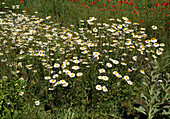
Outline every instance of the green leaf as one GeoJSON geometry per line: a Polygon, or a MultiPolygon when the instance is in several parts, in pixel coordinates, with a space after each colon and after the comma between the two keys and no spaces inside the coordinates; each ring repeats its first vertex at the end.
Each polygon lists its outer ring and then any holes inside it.
{"type": "Polygon", "coordinates": [[[148,83],[147,85],[144,81],[143,84],[148,88],[149,88],[148,85],[148,83]]]}
{"type": "Polygon", "coordinates": [[[147,98],[142,92],[140,96],[145,99],[146,102],[147,100],[147,98]]]}
{"type": "Polygon", "coordinates": [[[18,115],[18,111],[16,109],[14,112],[13,118],[16,119],[18,115]]]}
{"type": "Polygon", "coordinates": [[[147,110],[145,109],[141,106],[139,108],[135,108],[135,107],[133,108],[139,112],[143,113],[143,114],[147,115],[145,111],[147,110]]]}
{"type": "Polygon", "coordinates": [[[169,110],[170,106],[167,105],[163,107],[164,109],[168,108],[169,110]]]}
{"type": "Polygon", "coordinates": [[[169,115],[169,111],[167,111],[163,110],[162,115],[169,115]]]}
{"type": "Polygon", "coordinates": [[[157,113],[157,112],[161,110],[156,108],[155,108],[152,114],[153,115],[157,113]]]}

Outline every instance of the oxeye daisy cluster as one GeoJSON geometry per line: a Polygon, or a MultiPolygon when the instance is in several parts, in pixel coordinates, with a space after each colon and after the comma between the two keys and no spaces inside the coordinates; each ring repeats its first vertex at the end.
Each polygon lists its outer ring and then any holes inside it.
{"type": "MultiPolygon", "coordinates": [[[[61,27],[61,23],[55,23],[51,20],[50,22],[51,16],[44,18],[40,18],[33,15],[26,15],[25,12],[18,14],[9,10],[5,12],[0,11],[0,59],[2,63],[9,67],[14,74],[22,76],[26,71],[29,75],[34,74],[43,73],[43,79],[49,81],[50,86],[49,90],[52,90],[56,87],[61,84],[63,87],[67,87],[72,79],[81,78],[89,74],[84,73],[91,68],[93,68],[93,64],[97,64],[98,75],[96,75],[96,80],[107,82],[112,79],[122,79],[120,80],[125,81],[131,86],[135,80],[133,77],[129,77],[130,73],[139,71],[140,73],[145,74],[144,70],[142,68],[142,62],[146,62],[155,58],[162,54],[165,43],[158,43],[158,38],[147,38],[147,34],[145,32],[145,28],[139,28],[137,23],[132,23],[128,18],[124,17],[121,19],[109,19],[108,22],[110,23],[97,23],[97,18],[91,17],[86,21],[84,20],[80,20],[81,27],[77,29],[77,31],[74,30],[74,25],[70,25],[70,30],[69,28],[61,27]]],[[[96,84],[96,89],[105,91],[107,93],[108,89],[105,85],[101,86],[101,84],[96,84]]],[[[25,93],[21,91],[18,95],[22,95],[25,93]]],[[[25,78],[19,78],[22,82],[25,78]]],[[[156,25],[152,28],[156,30],[156,25]]],[[[37,106],[40,103],[36,102],[37,106]]]]}

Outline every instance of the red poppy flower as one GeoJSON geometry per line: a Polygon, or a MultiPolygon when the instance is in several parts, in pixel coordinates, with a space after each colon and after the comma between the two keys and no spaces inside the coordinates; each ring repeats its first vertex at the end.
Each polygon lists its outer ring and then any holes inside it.
{"type": "Polygon", "coordinates": [[[165,2],[165,6],[168,6],[169,5],[168,1],[166,4],[165,2]]]}
{"type": "Polygon", "coordinates": [[[168,17],[168,14],[166,14],[165,17],[168,17]]]}
{"type": "Polygon", "coordinates": [[[70,2],[73,2],[73,0],[70,0],[70,2]]]}
{"type": "Polygon", "coordinates": [[[150,9],[153,10],[153,8],[150,9]]]}
{"type": "Polygon", "coordinates": [[[138,7],[135,8],[138,9],[138,7]]]}
{"type": "Polygon", "coordinates": [[[115,4],[114,7],[117,7],[115,4]]]}
{"type": "Polygon", "coordinates": [[[109,3],[111,0],[108,0],[109,3]]]}
{"type": "Polygon", "coordinates": [[[106,5],[107,4],[103,4],[104,8],[106,5]]]}
{"type": "Polygon", "coordinates": [[[83,3],[86,4],[86,2],[83,3]]]}
{"type": "Polygon", "coordinates": [[[99,2],[99,0],[96,1],[99,2]]]}
{"type": "Polygon", "coordinates": [[[121,10],[123,13],[124,10],[125,9],[121,10]]]}
{"type": "Polygon", "coordinates": [[[21,3],[24,3],[24,1],[21,1],[21,3]]]}
{"type": "Polygon", "coordinates": [[[95,4],[95,2],[91,2],[91,5],[95,4]]]}
{"type": "Polygon", "coordinates": [[[141,20],[142,23],[145,21],[141,20]]]}
{"type": "Polygon", "coordinates": [[[137,11],[134,10],[134,13],[137,14],[138,14],[137,11]]]}
{"type": "Polygon", "coordinates": [[[159,3],[155,3],[155,6],[158,7],[159,3]]]}
{"type": "Polygon", "coordinates": [[[134,5],[134,3],[132,2],[130,2],[129,5],[134,5]]]}

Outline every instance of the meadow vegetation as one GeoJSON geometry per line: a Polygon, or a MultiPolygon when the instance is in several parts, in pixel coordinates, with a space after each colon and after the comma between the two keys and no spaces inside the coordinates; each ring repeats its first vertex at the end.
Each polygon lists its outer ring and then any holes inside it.
{"type": "Polygon", "coordinates": [[[30,118],[51,119],[55,118],[72,119],[80,118],[84,119],[88,118],[111,119],[141,119],[145,118],[152,119],[164,119],[169,118],[169,47],[170,13],[169,0],[124,0],[122,1],[116,0],[30,0],[2,0],[0,3],[0,95],[0,118],[4,119],[17,118],[25,119],[30,118]]]}

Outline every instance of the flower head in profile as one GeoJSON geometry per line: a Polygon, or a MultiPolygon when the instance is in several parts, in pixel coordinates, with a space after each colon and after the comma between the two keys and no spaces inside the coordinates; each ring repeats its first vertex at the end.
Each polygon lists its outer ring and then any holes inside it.
{"type": "Polygon", "coordinates": [[[161,55],[163,53],[159,50],[157,50],[156,53],[157,55],[161,55]]]}
{"type": "Polygon", "coordinates": [[[19,94],[20,95],[22,96],[24,93],[25,92],[20,91],[19,94]]]}
{"type": "Polygon", "coordinates": [[[110,67],[108,68],[112,67],[112,64],[110,63],[105,64],[108,66],[106,67],[110,67]]]}
{"type": "Polygon", "coordinates": [[[132,85],[134,84],[130,81],[128,81],[126,82],[130,85],[132,85]]]}
{"type": "Polygon", "coordinates": [[[81,68],[78,66],[73,66],[72,69],[77,70],[81,68]]]}
{"type": "Polygon", "coordinates": [[[137,56],[133,56],[133,60],[137,61],[137,56]]]}
{"type": "Polygon", "coordinates": [[[115,60],[113,60],[111,61],[115,64],[119,64],[119,61],[115,60]]]}
{"type": "Polygon", "coordinates": [[[157,30],[157,26],[153,25],[152,28],[153,30],[157,30]]]}
{"type": "Polygon", "coordinates": [[[141,73],[144,74],[145,74],[144,70],[140,70],[141,73]]]}
{"type": "Polygon", "coordinates": [[[67,81],[66,83],[65,81],[63,85],[61,86],[65,87],[69,86],[68,85],[67,81]]]}
{"type": "Polygon", "coordinates": [[[103,86],[102,88],[104,92],[108,92],[108,90],[106,86],[103,86]]]}

